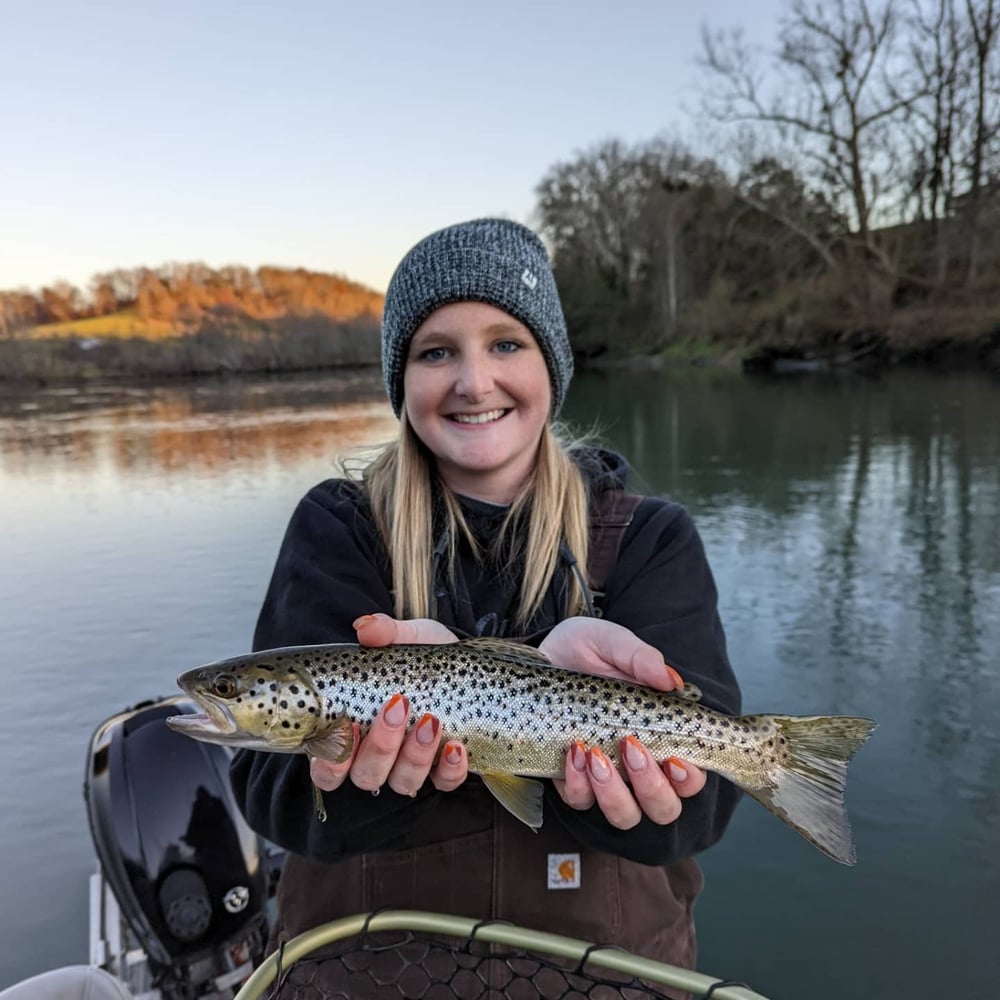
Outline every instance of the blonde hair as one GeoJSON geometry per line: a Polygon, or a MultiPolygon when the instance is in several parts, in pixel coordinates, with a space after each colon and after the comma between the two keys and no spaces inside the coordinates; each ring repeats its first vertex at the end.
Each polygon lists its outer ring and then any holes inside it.
{"type": "MultiPolygon", "coordinates": [[[[436,481],[444,501],[446,551],[444,555],[449,582],[453,583],[459,536],[466,539],[479,559],[483,557],[454,494],[438,478],[432,455],[410,426],[403,410],[398,440],[386,445],[360,475],[371,504],[375,522],[391,562],[395,614],[399,619],[431,616],[435,548],[433,508],[436,481]]],[[[489,552],[494,555],[504,552],[519,555],[524,568],[516,614],[516,627],[523,630],[540,607],[566,548],[570,561],[585,571],[588,553],[588,509],[586,484],[570,453],[576,445],[546,423],[542,431],[533,472],[512,503],[489,552]]],[[[588,604],[579,573],[570,573],[566,616],[583,613],[588,604]]]]}

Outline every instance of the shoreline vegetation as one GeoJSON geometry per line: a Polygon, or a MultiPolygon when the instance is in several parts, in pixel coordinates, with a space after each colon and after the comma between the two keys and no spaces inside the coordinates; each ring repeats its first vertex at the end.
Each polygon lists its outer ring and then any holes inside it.
{"type": "MultiPolygon", "coordinates": [[[[133,307],[99,317],[68,319],[0,335],[0,383],[25,387],[92,381],[154,381],[203,376],[259,375],[375,368],[380,364],[379,320],[382,297],[372,292],[362,311],[289,310],[282,315],[254,316],[234,307],[211,307],[180,322],[151,317],[133,307]]],[[[1000,296],[954,294],[949,301],[921,302],[866,316],[837,309],[836,303],[813,299],[781,310],[768,300],[743,309],[729,306],[710,316],[708,306],[682,324],[675,337],[652,344],[633,328],[619,334],[605,327],[607,343],[581,351],[578,337],[573,339],[580,368],[675,365],[720,365],[750,372],[848,369],[869,371],[902,366],[931,366],[942,369],[978,368],[1000,374],[1000,296]]],[[[565,308],[571,323],[573,318],[571,298],[565,308]]]]}
{"type": "MultiPolygon", "coordinates": [[[[997,0],[847,0],[826,6],[788,0],[770,49],[752,47],[739,33],[705,27],[702,37],[700,151],[662,136],[632,145],[611,138],[552,166],[537,185],[533,223],[549,245],[573,347],[581,367],[692,361],[764,369],[779,367],[882,367],[913,364],[1000,369],[1000,4],[997,0]]],[[[37,291],[0,291],[0,381],[43,382],[68,379],[285,372],[378,365],[381,294],[342,277],[299,269],[225,267],[177,263],[97,274],[85,293],[63,281],[37,291]]]]}

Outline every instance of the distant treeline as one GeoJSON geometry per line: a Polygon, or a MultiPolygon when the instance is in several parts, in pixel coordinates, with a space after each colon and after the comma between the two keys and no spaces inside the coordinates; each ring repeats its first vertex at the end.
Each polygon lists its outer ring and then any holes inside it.
{"type": "MultiPolygon", "coordinates": [[[[816,352],[881,360],[938,356],[952,349],[1000,365],[1000,0],[842,0],[828,4],[787,0],[771,54],[754,51],[738,33],[705,29],[700,60],[704,77],[701,151],[659,137],[630,146],[613,138],[550,168],[537,187],[537,221],[550,246],[574,349],[580,357],[612,359],[674,350],[700,353],[816,352]]],[[[365,326],[365,355],[377,362],[376,327],[382,296],[338,277],[301,270],[224,268],[176,265],[96,275],[87,296],[64,284],[33,292],[0,292],[0,334],[90,317],[130,314],[211,343],[219,336],[255,364],[286,363],[275,338],[292,335],[308,317],[365,326]]],[[[312,366],[322,353],[309,334],[302,364],[312,366]]]]}
{"type": "Polygon", "coordinates": [[[540,224],[554,251],[556,270],[576,351],[588,356],[660,351],[678,341],[739,345],[846,344],[849,350],[912,353],[932,348],[934,338],[977,339],[991,352],[1000,346],[1000,0],[847,0],[826,4],[787,2],[772,55],[753,51],[738,33],[705,29],[701,53],[704,132],[714,131],[719,152],[710,157],[661,138],[633,146],[611,140],[551,168],[538,187],[540,224]]]}
{"type": "Polygon", "coordinates": [[[195,330],[164,337],[83,337],[77,336],[0,338],[0,380],[44,382],[69,379],[133,377],[157,379],[188,376],[311,371],[345,367],[352,368],[378,365],[380,357],[379,325],[372,318],[340,322],[316,313],[309,316],[292,316],[250,324],[237,315],[221,322],[209,316],[195,330]]]}
{"type": "MultiPolygon", "coordinates": [[[[226,325],[237,317],[252,321],[271,321],[294,317],[319,316],[338,321],[366,319],[378,323],[383,298],[379,293],[343,277],[296,268],[262,267],[255,270],[237,266],[214,269],[198,263],[170,263],[156,269],[143,268],[121,269],[95,275],[87,294],[66,282],[58,282],[35,293],[27,290],[0,291],[0,336],[53,323],[64,324],[130,312],[143,323],[166,323],[172,332],[193,332],[205,326],[226,325]]],[[[89,324],[90,329],[99,330],[100,324],[89,324]]]]}

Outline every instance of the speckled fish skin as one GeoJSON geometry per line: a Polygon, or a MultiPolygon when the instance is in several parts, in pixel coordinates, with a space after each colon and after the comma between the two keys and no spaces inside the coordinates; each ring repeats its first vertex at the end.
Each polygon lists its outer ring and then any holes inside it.
{"type": "Polygon", "coordinates": [[[854,849],[842,797],[848,761],[876,726],[870,720],[847,717],[728,716],[698,704],[698,692],[688,684],[683,692],[660,692],[643,686],[557,668],[533,648],[494,639],[476,639],[440,645],[399,645],[369,648],[346,644],[283,648],[236,657],[185,672],[177,682],[207,713],[168,720],[172,728],[198,739],[252,749],[307,754],[336,762],[348,760],[353,750],[351,721],[360,723],[363,734],[384,704],[396,693],[406,694],[411,708],[410,726],[426,711],[440,719],[443,740],[460,740],[466,747],[470,770],[483,775],[489,788],[515,815],[534,826],[541,824],[540,791],[514,778],[555,778],[563,775],[567,748],[573,740],[600,747],[617,765],[622,741],[628,734],[638,737],[659,761],[674,755],[732,780],[836,861],[854,863],[854,849]],[[538,812],[519,802],[519,793],[535,791],[538,812]]]}

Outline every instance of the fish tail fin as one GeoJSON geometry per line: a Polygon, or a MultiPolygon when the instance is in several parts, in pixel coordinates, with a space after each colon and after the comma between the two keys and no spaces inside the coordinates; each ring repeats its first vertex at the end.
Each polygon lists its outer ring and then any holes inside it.
{"type": "Polygon", "coordinates": [[[827,855],[840,863],[854,865],[856,855],[844,798],[848,763],[877,726],[872,720],[853,717],[804,717],[768,716],[784,739],[787,757],[770,777],[773,783],[764,787],[740,787],[827,855]]]}

